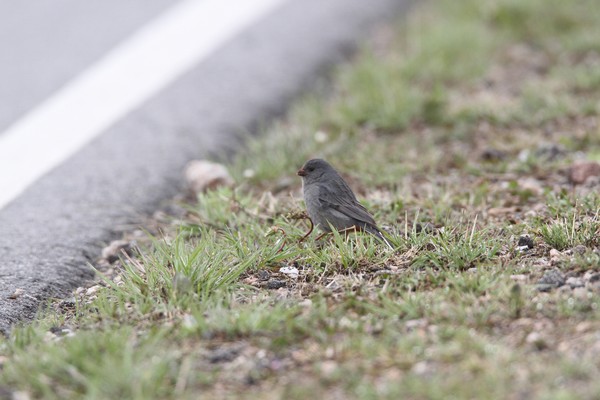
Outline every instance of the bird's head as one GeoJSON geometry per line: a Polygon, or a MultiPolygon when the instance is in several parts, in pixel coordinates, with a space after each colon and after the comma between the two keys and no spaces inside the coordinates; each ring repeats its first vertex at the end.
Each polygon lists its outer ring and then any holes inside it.
{"type": "Polygon", "coordinates": [[[319,179],[325,175],[331,172],[335,173],[335,171],[331,165],[322,159],[311,159],[304,164],[296,173],[303,179],[304,183],[310,183],[315,181],[319,179]]]}

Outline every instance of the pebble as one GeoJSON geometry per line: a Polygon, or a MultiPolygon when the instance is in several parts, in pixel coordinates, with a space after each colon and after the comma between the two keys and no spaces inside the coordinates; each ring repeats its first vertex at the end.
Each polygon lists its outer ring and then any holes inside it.
{"type": "Polygon", "coordinates": [[[195,193],[199,193],[219,187],[224,186],[232,186],[234,181],[226,167],[220,164],[204,160],[195,160],[188,163],[184,171],[185,180],[189,188],[195,193]]]}
{"type": "Polygon", "coordinates": [[[545,158],[551,161],[565,156],[567,152],[565,148],[559,144],[551,143],[545,143],[547,144],[542,144],[537,148],[535,152],[536,156],[545,158]]]}
{"type": "Polygon", "coordinates": [[[535,331],[530,333],[529,333],[526,338],[526,343],[533,345],[537,350],[542,350],[548,347],[547,341],[541,333],[535,331]]]}
{"type": "Polygon", "coordinates": [[[549,253],[550,257],[550,264],[555,265],[559,263],[561,261],[562,255],[559,251],[555,249],[551,249],[549,253]]]}
{"type": "Polygon", "coordinates": [[[86,295],[89,296],[93,295],[100,290],[101,286],[99,285],[95,285],[93,286],[92,286],[86,290],[86,295]]]}
{"type": "Polygon", "coordinates": [[[18,288],[12,293],[12,294],[7,297],[12,300],[13,300],[18,298],[22,296],[24,293],[25,292],[24,289],[18,288]]]}
{"type": "Polygon", "coordinates": [[[268,281],[266,286],[268,290],[269,289],[278,289],[286,286],[287,285],[285,281],[275,279],[271,279],[273,280],[268,281]]]}
{"type": "Polygon", "coordinates": [[[124,252],[129,255],[131,255],[132,249],[131,243],[125,240],[116,240],[111,242],[108,246],[102,249],[101,255],[103,259],[107,260],[111,264],[119,260],[120,255],[124,252]]]}
{"type": "Polygon", "coordinates": [[[299,270],[297,268],[288,266],[285,266],[280,268],[279,272],[288,276],[293,279],[294,279],[298,278],[299,274],[299,270]]]}
{"type": "Polygon", "coordinates": [[[533,239],[529,235],[525,234],[527,235],[521,235],[519,238],[517,245],[520,247],[525,247],[529,249],[531,249],[533,248],[535,244],[533,239]]]}
{"type": "Polygon", "coordinates": [[[584,245],[576,245],[572,250],[574,254],[577,254],[582,255],[586,253],[587,249],[584,245]]]}
{"type": "Polygon", "coordinates": [[[556,269],[545,271],[543,276],[537,281],[536,286],[537,290],[544,292],[549,291],[553,289],[564,285],[566,281],[563,273],[556,269]]]}
{"type": "Polygon", "coordinates": [[[242,349],[241,347],[223,347],[213,350],[208,356],[208,361],[213,364],[233,361],[240,353],[242,349]]]}
{"type": "Polygon", "coordinates": [[[504,151],[498,149],[492,148],[488,148],[483,151],[481,155],[481,159],[487,161],[499,161],[504,159],[507,157],[507,153],[504,151]]]}
{"type": "Polygon", "coordinates": [[[600,163],[592,161],[580,161],[575,163],[571,167],[569,177],[572,183],[577,184],[583,184],[588,178],[596,176],[600,176],[600,163]]]}
{"type": "Polygon", "coordinates": [[[405,322],[405,326],[407,330],[411,331],[418,328],[423,328],[427,326],[427,320],[422,318],[420,319],[415,319],[409,320],[405,322]]]}
{"type": "Polygon", "coordinates": [[[588,280],[591,284],[592,283],[600,281],[600,273],[595,273],[590,275],[588,280]]]}
{"type": "Polygon", "coordinates": [[[532,178],[524,178],[517,181],[520,191],[529,191],[534,195],[538,196],[543,195],[544,189],[540,181],[536,179],[532,178]]]}
{"type": "Polygon", "coordinates": [[[58,305],[59,308],[64,311],[68,310],[72,310],[75,309],[76,305],[76,301],[75,297],[70,297],[59,302],[58,305]]]}
{"type": "Polygon", "coordinates": [[[70,328],[62,326],[63,327],[51,327],[49,331],[57,337],[65,336],[66,337],[71,337],[75,336],[75,332],[70,328]]]}
{"type": "Polygon", "coordinates": [[[580,322],[575,328],[575,331],[578,333],[583,333],[588,331],[593,328],[593,326],[591,322],[587,321],[582,321],[584,322],[580,322]]]}
{"type": "Polygon", "coordinates": [[[318,143],[324,143],[328,141],[329,137],[329,135],[325,132],[321,131],[317,131],[314,135],[314,140],[318,143]]]}
{"type": "Polygon", "coordinates": [[[583,279],[574,277],[570,277],[566,279],[566,285],[574,289],[574,288],[583,287],[584,285],[583,279]]]}
{"type": "Polygon", "coordinates": [[[412,372],[417,375],[423,375],[427,373],[429,369],[428,363],[425,361],[420,361],[413,365],[411,369],[412,372]]]}
{"type": "Polygon", "coordinates": [[[303,299],[299,304],[299,306],[306,308],[311,308],[313,303],[311,299],[303,299]]]}
{"type": "Polygon", "coordinates": [[[271,274],[266,270],[259,270],[256,275],[259,280],[262,281],[266,281],[270,279],[271,274]]]}

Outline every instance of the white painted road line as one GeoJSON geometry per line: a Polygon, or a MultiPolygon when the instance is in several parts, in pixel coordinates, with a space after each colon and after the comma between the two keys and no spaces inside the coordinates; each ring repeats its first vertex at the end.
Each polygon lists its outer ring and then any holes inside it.
{"type": "Polygon", "coordinates": [[[41,104],[0,134],[0,209],[20,194],[31,184],[72,155],[96,136],[206,57],[239,32],[274,9],[285,0],[185,0],[148,24],[41,104]]]}

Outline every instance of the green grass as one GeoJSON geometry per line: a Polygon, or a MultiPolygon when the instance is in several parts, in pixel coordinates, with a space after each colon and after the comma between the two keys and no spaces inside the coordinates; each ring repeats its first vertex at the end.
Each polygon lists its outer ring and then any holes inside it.
{"type": "Polygon", "coordinates": [[[75,304],[56,302],[40,313],[40,320],[16,328],[0,345],[0,388],[30,398],[142,399],[245,398],[287,399],[322,398],[376,399],[519,398],[562,399],[595,398],[600,393],[597,331],[600,327],[599,269],[600,197],[593,181],[575,186],[568,181],[568,169],[576,159],[598,160],[600,152],[598,61],[600,26],[600,1],[523,0],[477,1],[433,0],[417,4],[406,18],[374,35],[354,58],[331,73],[331,91],[298,99],[285,118],[273,122],[259,137],[251,138],[228,166],[238,185],[198,195],[196,203],[184,204],[185,216],[157,221],[160,227],[138,240],[138,252],[111,265],[116,274],[99,275],[97,288],[75,292],[75,304]],[[296,170],[310,157],[325,157],[341,171],[383,229],[396,250],[389,250],[371,236],[333,234],[317,242],[316,233],[300,242],[308,228],[296,170]],[[536,282],[550,269],[564,275],[567,285],[548,291],[539,291],[536,282]],[[533,237],[533,248],[517,246],[523,234],[533,237]],[[284,268],[298,270],[297,278],[286,274],[284,268]]]}

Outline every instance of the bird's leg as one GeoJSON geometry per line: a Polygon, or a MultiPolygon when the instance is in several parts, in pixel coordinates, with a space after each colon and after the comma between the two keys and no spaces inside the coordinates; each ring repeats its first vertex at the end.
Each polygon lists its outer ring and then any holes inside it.
{"type": "Polygon", "coordinates": [[[308,232],[299,240],[299,244],[300,243],[306,239],[312,232],[314,228],[314,225],[311,219],[309,217],[308,219],[310,223],[310,228],[308,232]]]}
{"type": "MultiPolygon", "coordinates": [[[[357,228],[353,226],[353,227],[346,228],[338,231],[340,234],[344,234],[347,237],[349,233],[355,233],[357,232],[357,228]]],[[[331,233],[332,232],[324,232],[324,233],[318,236],[315,240],[316,241],[320,240],[322,238],[327,235],[331,233]]]]}
{"type": "Polygon", "coordinates": [[[343,233],[347,237],[349,233],[355,233],[359,231],[356,226],[351,226],[353,227],[346,228],[342,230],[339,231],[339,233],[343,233]]]}
{"type": "Polygon", "coordinates": [[[321,239],[325,236],[331,233],[332,232],[325,232],[321,234],[314,240],[317,241],[321,239]]]}

